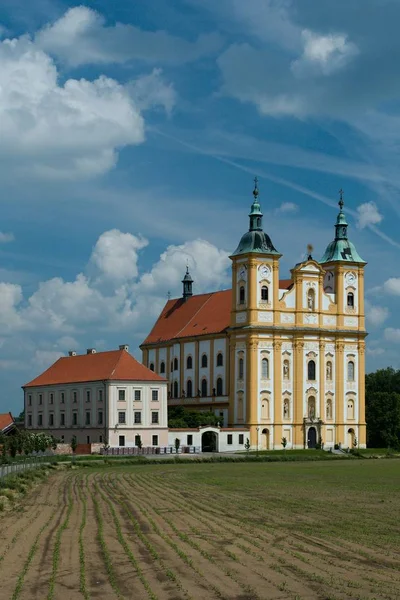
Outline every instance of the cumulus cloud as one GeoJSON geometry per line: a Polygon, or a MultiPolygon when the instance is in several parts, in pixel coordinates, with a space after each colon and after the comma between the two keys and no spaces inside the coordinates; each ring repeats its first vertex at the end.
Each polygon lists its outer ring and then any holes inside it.
{"type": "Polygon", "coordinates": [[[400,296],[400,278],[390,278],[384,283],[383,288],[384,292],[388,294],[400,296]]]}
{"type": "Polygon", "coordinates": [[[367,346],[366,351],[368,355],[373,356],[379,356],[384,354],[385,353],[385,349],[380,347],[372,348],[367,346]]]}
{"type": "Polygon", "coordinates": [[[369,302],[367,300],[365,304],[366,312],[366,316],[367,322],[369,326],[374,326],[376,327],[382,325],[389,315],[389,312],[387,308],[381,306],[373,305],[369,302]]]}
{"type": "Polygon", "coordinates": [[[387,341],[396,343],[400,343],[400,329],[396,328],[386,328],[384,331],[384,336],[387,341]]]}
{"type": "Polygon", "coordinates": [[[347,35],[343,34],[336,34],[320,35],[308,30],[302,30],[302,36],[304,47],[302,56],[294,61],[291,66],[293,73],[297,76],[311,76],[317,74],[330,75],[334,72],[343,68],[350,59],[359,52],[355,44],[348,41],[347,35]]]}
{"type": "Polygon", "coordinates": [[[165,81],[162,75],[162,69],[154,69],[151,73],[143,76],[130,84],[128,88],[134,100],[136,106],[142,111],[159,106],[163,107],[167,114],[170,115],[176,102],[176,92],[173,85],[165,81]]]}
{"type": "Polygon", "coordinates": [[[8,243],[14,241],[15,238],[13,233],[8,233],[0,232],[0,243],[8,243]]]}
{"type": "Polygon", "coordinates": [[[374,225],[378,224],[383,220],[383,216],[379,212],[378,208],[374,202],[371,201],[366,203],[362,204],[357,207],[357,218],[356,225],[359,229],[363,229],[369,225],[374,225]]]}
{"type": "Polygon", "coordinates": [[[296,204],[291,202],[284,202],[276,209],[275,213],[277,214],[282,213],[294,213],[298,211],[300,207],[296,204]]]}
{"type": "Polygon", "coordinates": [[[69,9],[60,19],[47,25],[36,34],[35,41],[39,47],[74,67],[86,64],[98,64],[121,63],[131,60],[141,61],[145,63],[154,63],[172,65],[182,64],[196,60],[203,56],[210,55],[216,52],[222,44],[222,40],[219,34],[214,33],[200,35],[196,41],[190,42],[162,31],[144,31],[130,24],[118,23],[112,26],[107,26],[103,17],[96,11],[84,6],[78,6],[69,9]]]}
{"type": "Polygon", "coordinates": [[[148,245],[148,241],[141,236],[137,236],[127,233],[123,233],[117,229],[113,229],[102,234],[97,241],[90,259],[90,263],[100,279],[110,280],[114,282],[122,282],[127,280],[136,278],[138,274],[138,250],[142,249],[148,245]]]}

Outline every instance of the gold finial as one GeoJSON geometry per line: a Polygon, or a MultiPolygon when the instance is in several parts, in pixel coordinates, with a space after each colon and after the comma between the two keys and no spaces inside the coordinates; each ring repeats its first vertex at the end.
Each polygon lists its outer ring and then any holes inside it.
{"type": "Polygon", "coordinates": [[[344,204],[343,197],[344,192],[342,188],[339,191],[339,197],[340,195],[339,204],[338,202],[341,212],[343,209],[344,204]]]}
{"type": "Polygon", "coordinates": [[[312,253],[314,249],[312,244],[308,244],[307,247],[307,260],[312,260],[312,253]]]}
{"type": "Polygon", "coordinates": [[[258,185],[258,180],[257,175],[254,179],[254,185],[253,196],[256,201],[259,194],[258,185]]]}

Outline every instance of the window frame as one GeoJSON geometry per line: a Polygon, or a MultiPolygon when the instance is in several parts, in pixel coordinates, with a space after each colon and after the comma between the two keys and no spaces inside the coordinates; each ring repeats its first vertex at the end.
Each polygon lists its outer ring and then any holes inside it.
{"type": "Polygon", "coordinates": [[[216,395],[219,396],[223,396],[223,379],[222,377],[218,377],[216,381],[216,395]]]}
{"type": "Polygon", "coordinates": [[[246,301],[245,287],[244,285],[240,285],[239,288],[239,300],[238,304],[240,305],[244,305],[246,301]]]}
{"type": "Polygon", "coordinates": [[[85,411],[85,426],[90,425],[91,425],[91,411],[85,411]]]}
{"type": "Polygon", "coordinates": [[[222,352],[218,352],[217,354],[216,361],[216,366],[219,367],[223,367],[224,365],[223,354],[222,352]]]}
{"type": "Polygon", "coordinates": [[[158,410],[156,411],[151,411],[151,424],[153,425],[157,425],[160,423],[159,416],[159,412],[158,410]],[[158,420],[153,420],[156,418],[158,420]]]}
{"type": "Polygon", "coordinates": [[[227,434],[227,445],[233,445],[233,434],[227,434]]]}
{"type": "Polygon", "coordinates": [[[187,434],[187,446],[193,446],[193,434],[187,434]]]}
{"type": "Polygon", "coordinates": [[[134,411],[134,423],[135,425],[142,424],[142,411],[134,411]],[[139,420],[136,419],[138,418],[139,420]]]}
{"type": "Polygon", "coordinates": [[[261,288],[261,292],[260,296],[261,302],[269,302],[269,291],[268,286],[264,284],[261,288]]]}
{"type": "Polygon", "coordinates": [[[159,400],[159,390],[157,389],[152,389],[152,402],[158,402],[159,400]]]}
{"type": "Polygon", "coordinates": [[[153,434],[152,437],[152,446],[155,447],[153,446],[157,446],[159,445],[158,442],[158,437],[160,437],[156,434],[153,434]]]}
{"type": "Polygon", "coordinates": [[[160,366],[160,374],[165,374],[165,362],[163,361],[161,361],[160,366]]]}
{"type": "Polygon", "coordinates": [[[141,402],[141,389],[134,389],[134,402],[141,402]]]}
{"type": "Polygon", "coordinates": [[[191,355],[188,355],[186,359],[186,369],[190,370],[193,369],[193,359],[191,355]]]}
{"type": "Polygon", "coordinates": [[[203,353],[201,357],[201,368],[208,368],[208,357],[206,353],[203,353]]]}
{"type": "Polygon", "coordinates": [[[118,425],[126,425],[126,411],[118,411],[118,425]]]}
{"type": "Polygon", "coordinates": [[[118,391],[118,402],[125,402],[126,400],[126,390],[123,388],[119,388],[118,391]],[[124,397],[122,398],[121,399],[121,394],[124,397]]]}
{"type": "Polygon", "coordinates": [[[208,382],[206,377],[203,377],[201,381],[201,396],[204,397],[208,397],[208,382]]]}
{"type": "Polygon", "coordinates": [[[307,381],[316,381],[316,372],[317,374],[316,364],[315,360],[311,359],[307,362],[307,381]]]}

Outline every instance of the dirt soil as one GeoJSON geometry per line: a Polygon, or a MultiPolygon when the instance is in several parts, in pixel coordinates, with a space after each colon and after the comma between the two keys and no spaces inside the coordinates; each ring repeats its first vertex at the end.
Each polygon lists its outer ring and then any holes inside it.
{"type": "MultiPolygon", "coordinates": [[[[257,487],[251,497],[243,493],[239,479],[236,487],[210,486],[206,479],[186,478],[184,469],[137,468],[66,471],[54,473],[46,482],[32,491],[11,511],[0,516],[0,600],[57,600],[96,599],[206,600],[216,598],[222,600],[346,600],[400,599],[400,554],[394,536],[392,545],[378,536],[373,544],[360,525],[359,536],[335,529],[328,503],[321,505],[318,516],[321,527],[310,516],[309,508],[288,511],[281,506],[276,491],[257,487]]],[[[386,524],[380,507],[376,505],[376,524],[382,527],[396,527],[398,517],[389,510],[386,524]]],[[[353,507],[345,518],[351,519],[353,507]]]]}

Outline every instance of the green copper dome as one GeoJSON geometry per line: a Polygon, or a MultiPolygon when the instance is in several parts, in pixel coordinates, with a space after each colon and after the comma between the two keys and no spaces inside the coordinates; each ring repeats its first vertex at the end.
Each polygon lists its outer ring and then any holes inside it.
{"type": "Polygon", "coordinates": [[[343,208],[344,204],[342,196],[343,192],[341,190],[339,205],[340,209],[335,226],[336,233],[335,238],[328,246],[322,258],[319,262],[322,264],[334,261],[342,261],[366,264],[364,260],[359,255],[354,245],[348,240],[347,233],[348,224],[345,216],[343,212],[343,208]]]}
{"type": "Polygon", "coordinates": [[[279,252],[275,249],[269,236],[263,231],[262,224],[262,218],[263,216],[258,198],[259,192],[257,178],[255,178],[255,187],[253,193],[254,199],[249,216],[250,222],[249,231],[244,234],[241,239],[238,246],[232,255],[233,256],[250,253],[255,253],[274,254],[279,255],[279,252]]]}

